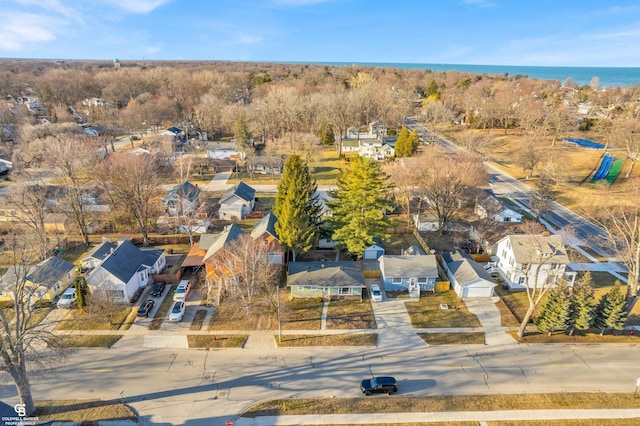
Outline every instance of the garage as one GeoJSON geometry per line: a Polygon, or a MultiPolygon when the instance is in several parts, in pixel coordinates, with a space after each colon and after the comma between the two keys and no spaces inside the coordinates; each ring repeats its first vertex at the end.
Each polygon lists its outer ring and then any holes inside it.
{"type": "Polygon", "coordinates": [[[452,287],[461,298],[487,298],[494,296],[494,287],[497,285],[487,271],[480,264],[476,262],[463,252],[457,251],[443,255],[448,277],[451,282],[452,287]]]}

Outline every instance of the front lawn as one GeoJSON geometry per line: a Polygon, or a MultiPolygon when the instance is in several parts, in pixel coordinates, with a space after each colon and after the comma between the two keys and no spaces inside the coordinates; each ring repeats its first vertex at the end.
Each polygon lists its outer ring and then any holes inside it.
{"type": "Polygon", "coordinates": [[[320,335],[283,335],[280,343],[275,335],[277,347],[296,347],[319,346],[375,346],[376,344],[378,335],[373,333],[359,333],[355,334],[342,334],[320,335]]]}
{"type": "Polygon", "coordinates": [[[248,337],[247,335],[223,335],[219,336],[209,335],[187,335],[188,348],[210,349],[227,348],[242,348],[244,345],[248,337]]]}
{"type": "Polygon", "coordinates": [[[599,330],[591,330],[590,332],[584,333],[576,331],[573,336],[563,333],[555,333],[550,336],[546,333],[540,333],[536,331],[531,331],[525,332],[524,338],[518,339],[516,331],[508,332],[512,337],[522,343],[534,343],[539,344],[560,343],[564,344],[569,343],[574,344],[585,343],[583,344],[606,343],[625,343],[640,344],[640,336],[636,333],[631,334],[631,330],[613,331],[608,329],[602,337],[599,330]]]}
{"type": "Polygon", "coordinates": [[[115,312],[109,314],[109,317],[93,315],[79,309],[71,309],[60,323],[56,324],[56,329],[61,330],[118,330],[124,322],[132,309],[130,306],[125,307],[114,305],[115,312]]]}
{"type": "Polygon", "coordinates": [[[504,303],[515,319],[520,324],[529,307],[529,301],[526,291],[511,291],[507,289],[504,289],[499,285],[494,288],[496,293],[504,303]]]}
{"type": "Polygon", "coordinates": [[[371,304],[368,299],[363,300],[336,300],[329,303],[327,314],[327,328],[332,329],[363,329],[376,328],[376,325],[371,304]]]}
{"type": "Polygon", "coordinates": [[[449,291],[432,294],[422,297],[417,301],[412,301],[405,304],[413,325],[416,328],[457,328],[480,327],[481,325],[477,317],[469,312],[465,304],[457,295],[454,291],[450,290],[449,291]],[[446,305],[447,309],[441,309],[442,305],[446,305]]]}
{"type": "Polygon", "coordinates": [[[429,345],[444,345],[461,344],[465,345],[470,344],[485,344],[485,332],[469,332],[467,333],[421,333],[417,334],[429,345]]]}
{"type": "Polygon", "coordinates": [[[65,348],[96,348],[100,347],[105,348],[109,348],[115,344],[119,340],[124,336],[122,335],[112,335],[78,335],[58,336],[65,348]]]}
{"type": "Polygon", "coordinates": [[[95,400],[58,400],[54,401],[35,401],[36,411],[34,414],[37,418],[39,425],[42,422],[82,422],[82,424],[97,424],[98,421],[116,420],[125,421],[137,421],[136,414],[126,405],[119,400],[111,400],[107,401],[95,400]]]}

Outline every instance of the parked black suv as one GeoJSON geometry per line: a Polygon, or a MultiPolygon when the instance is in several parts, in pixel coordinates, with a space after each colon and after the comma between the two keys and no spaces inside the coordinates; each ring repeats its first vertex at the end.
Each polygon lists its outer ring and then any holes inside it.
{"type": "Polygon", "coordinates": [[[370,395],[374,393],[386,393],[390,395],[398,391],[397,380],[393,377],[387,376],[385,377],[376,377],[369,379],[362,380],[360,387],[362,392],[366,395],[370,395]]]}
{"type": "Polygon", "coordinates": [[[150,293],[151,296],[156,297],[161,296],[164,290],[165,286],[165,282],[157,282],[155,283],[154,283],[150,293]]]}

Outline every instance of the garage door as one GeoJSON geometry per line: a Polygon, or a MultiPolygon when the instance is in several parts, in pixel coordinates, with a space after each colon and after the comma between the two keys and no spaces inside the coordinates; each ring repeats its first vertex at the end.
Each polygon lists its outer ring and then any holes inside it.
{"type": "Polygon", "coordinates": [[[490,297],[492,293],[492,289],[489,287],[490,288],[476,287],[467,287],[463,289],[463,293],[462,297],[464,298],[483,297],[490,297]]]}

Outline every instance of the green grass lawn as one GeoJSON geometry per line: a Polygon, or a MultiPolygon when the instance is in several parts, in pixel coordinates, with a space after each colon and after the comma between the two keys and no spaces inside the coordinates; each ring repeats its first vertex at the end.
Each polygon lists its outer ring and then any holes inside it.
{"type": "Polygon", "coordinates": [[[385,254],[392,255],[400,255],[402,251],[408,248],[413,245],[420,247],[420,246],[413,234],[407,233],[409,234],[391,234],[388,240],[384,241],[385,254]]]}
{"type": "Polygon", "coordinates": [[[449,291],[432,294],[422,297],[417,301],[407,302],[406,306],[410,316],[413,326],[417,328],[443,328],[480,327],[481,325],[477,317],[469,312],[465,304],[457,295],[454,291],[450,290],[449,291]],[[447,305],[448,309],[441,309],[440,305],[447,305]]]}
{"type": "Polygon", "coordinates": [[[320,185],[328,185],[335,184],[335,180],[337,179],[340,170],[345,167],[345,162],[339,159],[335,150],[333,147],[327,147],[322,152],[321,158],[313,159],[309,164],[311,171],[312,178],[316,179],[317,183],[320,185]]]}
{"type": "Polygon", "coordinates": [[[376,325],[372,308],[368,299],[361,300],[334,300],[329,303],[327,314],[327,328],[332,329],[363,329],[376,328],[376,325]]]}

